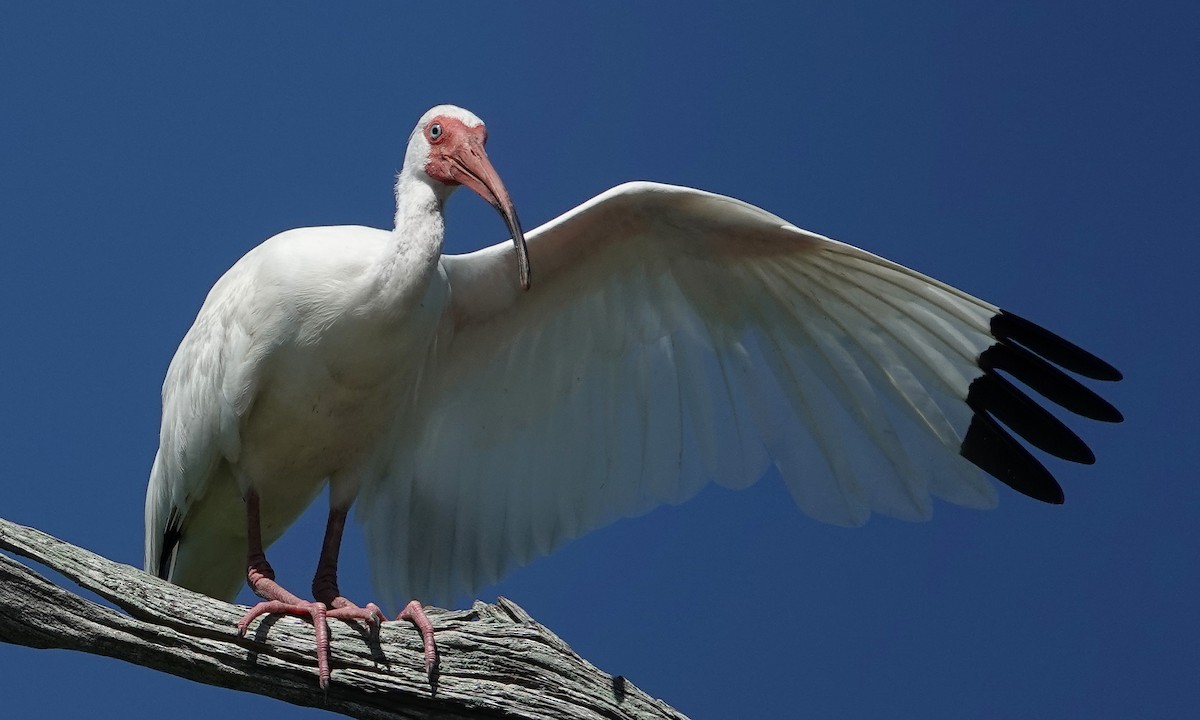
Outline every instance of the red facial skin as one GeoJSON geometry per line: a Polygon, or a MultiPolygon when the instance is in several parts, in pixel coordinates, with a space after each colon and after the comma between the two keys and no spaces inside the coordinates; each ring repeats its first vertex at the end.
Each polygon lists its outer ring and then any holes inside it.
{"type": "Polygon", "coordinates": [[[520,282],[523,289],[528,290],[530,286],[530,274],[525,239],[513,204],[506,189],[484,151],[487,134],[483,125],[469,127],[460,120],[442,114],[431,119],[422,130],[431,147],[424,171],[432,178],[448,185],[463,185],[473,190],[499,211],[506,221],[516,248],[520,282]],[[435,134],[435,127],[441,130],[435,134]]]}
{"type": "MultiPolygon", "coordinates": [[[[476,153],[469,151],[470,145],[478,148],[485,164],[490,168],[490,164],[482,150],[486,140],[486,130],[484,126],[468,127],[460,120],[442,115],[434,117],[423,130],[426,140],[432,145],[425,169],[428,175],[448,185],[464,184],[462,170],[455,167],[456,161],[463,157],[474,157],[476,153]],[[440,127],[440,134],[435,138],[432,130],[435,126],[440,127]]],[[[490,193],[481,193],[491,203],[490,193]]]]}

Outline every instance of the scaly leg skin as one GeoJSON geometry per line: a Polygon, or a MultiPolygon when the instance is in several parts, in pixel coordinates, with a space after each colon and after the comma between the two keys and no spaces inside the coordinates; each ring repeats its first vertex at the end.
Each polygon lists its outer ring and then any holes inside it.
{"type": "Polygon", "coordinates": [[[381,622],[386,619],[381,610],[373,603],[368,603],[365,608],[361,608],[341,595],[337,582],[338,558],[348,510],[331,508],[328,519],[320,557],[312,586],[313,598],[327,606],[327,618],[350,620],[359,620],[367,623],[370,630],[377,631],[381,622]]]}
{"type": "Polygon", "coordinates": [[[249,610],[237,624],[238,634],[244,636],[250,623],[257,617],[267,614],[288,614],[309,617],[315,629],[319,685],[324,690],[328,688],[330,673],[329,650],[329,632],[326,620],[328,612],[323,603],[303,601],[274,582],[274,571],[259,550],[259,559],[250,561],[248,571],[248,584],[255,593],[264,600],[249,610]]]}
{"type": "Polygon", "coordinates": [[[421,635],[423,643],[426,671],[430,681],[433,685],[438,666],[438,657],[432,624],[428,618],[420,602],[414,599],[405,607],[397,617],[397,621],[406,620],[412,622],[421,635]]]}
{"type": "MultiPolygon", "coordinates": [[[[340,595],[337,583],[337,564],[347,511],[331,509],[317,572],[313,582],[313,594],[316,599],[325,603],[330,608],[326,617],[362,620],[368,622],[375,631],[384,617],[378,607],[370,602],[364,610],[340,595]]],[[[420,603],[413,599],[397,617],[397,621],[411,621],[422,636],[426,673],[431,685],[435,684],[438,660],[432,625],[420,603]]]]}
{"type": "Polygon", "coordinates": [[[246,499],[247,509],[248,562],[247,581],[251,589],[264,600],[253,607],[237,624],[239,635],[245,634],[250,622],[263,614],[288,614],[309,617],[315,629],[319,686],[327,691],[330,678],[330,663],[328,618],[365,621],[372,630],[377,630],[379,623],[385,618],[379,608],[372,603],[362,609],[340,595],[336,581],[337,558],[346,512],[331,510],[321,557],[313,583],[316,602],[303,601],[276,583],[274,571],[267,561],[262,547],[259,517],[259,497],[251,490],[246,499]]]}

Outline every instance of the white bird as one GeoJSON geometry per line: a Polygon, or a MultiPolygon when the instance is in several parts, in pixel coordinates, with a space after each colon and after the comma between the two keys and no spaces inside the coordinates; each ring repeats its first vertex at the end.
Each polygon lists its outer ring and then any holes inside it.
{"type": "MultiPolygon", "coordinates": [[[[997,371],[1002,371],[1064,408],[1097,420],[1120,421],[1119,411],[1060,368],[1102,381],[1121,379],[1114,367],[1032,323],[908,268],[811,232],[739,200],[688,188],[641,182],[617,186],[528,234],[528,249],[509,196],[482,149],[487,135],[480,119],[460,107],[436,106],[414,128],[396,185],[396,225],[391,231],[354,226],[305,228],[278,234],[247,254],[216,283],[170,365],[163,388],[163,421],[146,500],[145,568],[187,588],[232,601],[244,579],[264,601],[238,627],[267,611],[310,615],[317,632],[320,683],[329,682],[325,616],[379,621],[375,605],[360,608],[339,595],[336,579],[338,550],[347,511],[358,498],[376,587],[391,601],[412,597],[445,604],[592,529],[693,495],[710,482],[745,488],[775,465],[800,509],[820,521],[859,526],[873,511],[913,521],[930,517],[933,497],[970,507],[993,507],[997,492],[979,470],[1040,501],[1062,502],[1062,492],[1051,474],[1003,426],[1050,454],[1085,464],[1095,459],[1081,439],[997,371]],[[329,521],[309,603],[276,585],[264,551],[329,483],[329,521]],[[444,202],[460,182],[476,191],[503,214],[513,239],[468,255],[442,256],[444,202]]],[[[415,599],[402,614],[422,628],[428,670],[435,661],[432,631],[415,599]]]]}

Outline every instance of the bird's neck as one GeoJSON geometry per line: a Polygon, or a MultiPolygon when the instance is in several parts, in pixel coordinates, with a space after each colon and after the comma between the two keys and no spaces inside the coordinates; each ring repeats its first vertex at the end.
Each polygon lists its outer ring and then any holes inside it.
{"type": "Polygon", "coordinates": [[[376,300],[384,308],[401,309],[423,294],[440,258],[444,236],[443,203],[448,192],[444,193],[405,171],[397,178],[395,225],[386,257],[382,261],[375,284],[376,300]]]}
{"type": "Polygon", "coordinates": [[[445,230],[443,210],[444,203],[450,192],[448,188],[435,188],[433,184],[418,178],[407,172],[402,172],[396,182],[395,246],[395,250],[398,255],[413,262],[420,262],[424,265],[434,265],[441,253],[445,230]]]}
{"type": "Polygon", "coordinates": [[[395,188],[396,211],[395,218],[395,228],[399,231],[411,228],[418,230],[431,221],[436,221],[438,244],[440,250],[443,225],[443,205],[451,192],[451,188],[418,176],[406,167],[397,177],[395,188]]]}

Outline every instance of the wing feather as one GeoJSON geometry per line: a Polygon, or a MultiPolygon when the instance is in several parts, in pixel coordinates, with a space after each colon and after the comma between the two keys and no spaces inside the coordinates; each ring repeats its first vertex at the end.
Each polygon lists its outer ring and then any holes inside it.
{"type": "Polygon", "coordinates": [[[1107,403],[1049,363],[1104,380],[1120,376],[1110,366],[1066,341],[966,293],[854,247],[798,229],[766,211],[727,197],[664,185],[633,183],[606,192],[526,236],[537,281],[527,294],[517,289],[514,254],[508,243],[441,261],[453,304],[420,407],[421,438],[402,447],[392,474],[364,490],[364,511],[377,581],[396,595],[445,603],[593,528],[693,496],[710,481],[738,489],[757,481],[773,463],[802,512],[844,526],[862,524],[873,511],[913,520],[930,517],[933,496],[972,507],[994,506],[997,494],[980,469],[1037,498],[1056,500],[1045,468],[999,424],[1008,424],[1036,445],[1078,462],[1091,458],[1081,440],[1017,389],[994,379],[1000,369],[1052,400],[1097,419],[1119,419],[1107,403]]]}

